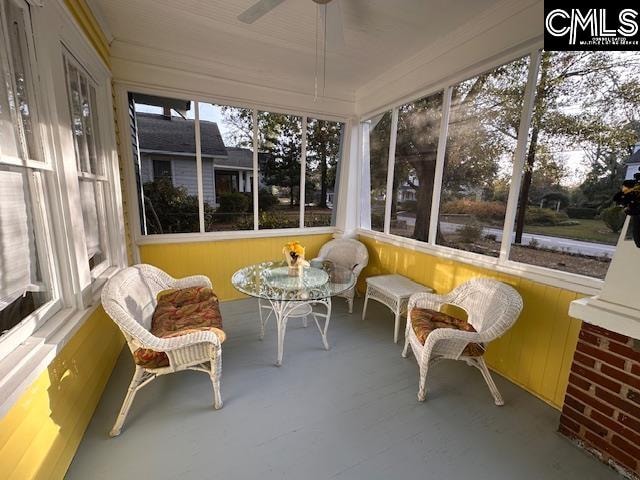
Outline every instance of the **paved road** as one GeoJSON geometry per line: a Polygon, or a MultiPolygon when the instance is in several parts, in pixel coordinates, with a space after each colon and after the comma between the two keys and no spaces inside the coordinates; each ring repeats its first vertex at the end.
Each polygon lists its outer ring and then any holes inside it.
{"type": "MultiPolygon", "coordinates": [[[[544,235],[523,233],[522,244],[529,245],[534,239],[540,247],[549,248],[592,256],[605,256],[612,257],[615,250],[615,246],[604,244],[583,241],[563,238],[544,235]]],[[[454,233],[461,225],[448,222],[441,222],[440,224],[444,233],[454,233]]],[[[502,229],[483,227],[483,235],[491,234],[496,235],[499,242],[502,235],[502,229]]],[[[415,218],[398,215],[398,218],[406,222],[409,227],[415,225],[415,218]]],[[[516,236],[514,232],[512,239],[516,236]]]]}

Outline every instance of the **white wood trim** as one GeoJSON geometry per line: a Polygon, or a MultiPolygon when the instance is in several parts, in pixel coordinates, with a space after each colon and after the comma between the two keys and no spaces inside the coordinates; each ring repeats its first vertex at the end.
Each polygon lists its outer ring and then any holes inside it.
{"type": "Polygon", "coordinates": [[[514,223],[516,217],[524,167],[530,127],[534,106],[537,80],[541,57],[539,49],[536,49],[530,53],[529,60],[528,79],[525,89],[516,147],[513,158],[513,165],[511,181],[504,220],[500,251],[500,259],[507,260],[509,256],[513,234],[514,223]]]}
{"type": "Polygon", "coordinates": [[[259,145],[258,130],[258,110],[253,107],[252,112],[253,140],[253,193],[252,191],[253,200],[254,232],[259,230],[259,208],[258,201],[259,197],[258,193],[259,187],[259,154],[258,149],[259,145]]]}
{"type": "Polygon", "coordinates": [[[136,241],[137,245],[141,246],[155,244],[174,244],[187,243],[210,242],[244,239],[281,237],[285,236],[292,237],[326,234],[333,234],[342,230],[335,227],[305,227],[303,228],[269,229],[255,230],[226,231],[199,233],[182,233],[172,234],[150,235],[143,237],[139,237],[136,241]]]}
{"type": "Polygon", "coordinates": [[[457,261],[462,263],[527,279],[551,286],[589,295],[594,295],[599,293],[605,281],[589,277],[560,271],[552,269],[509,261],[503,261],[498,258],[491,257],[437,245],[432,245],[412,239],[363,229],[357,229],[358,234],[381,242],[434,256],[440,258],[457,261]]]}
{"type": "Polygon", "coordinates": [[[437,232],[439,223],[439,215],[441,194],[446,150],[452,93],[452,87],[450,86],[443,91],[443,100],[441,124],[439,135],[437,151],[436,164],[434,174],[434,185],[433,189],[428,238],[428,243],[435,245],[436,243],[437,232]]]}
{"type": "Polygon", "coordinates": [[[205,232],[204,203],[203,180],[203,172],[201,148],[200,123],[199,112],[199,102],[194,102],[194,113],[195,117],[194,122],[195,143],[196,155],[196,170],[197,184],[198,206],[199,229],[201,233],[205,232]]]}
{"type": "MultiPolygon", "coordinates": [[[[306,160],[307,138],[307,117],[305,114],[302,118],[301,135],[302,135],[301,144],[300,179],[300,203],[299,207],[300,211],[299,228],[305,228],[304,220],[306,199],[305,198],[306,172],[306,160]]],[[[335,188],[334,193],[335,195],[335,188]]]]}
{"type": "Polygon", "coordinates": [[[543,39],[541,37],[525,43],[514,48],[510,48],[499,54],[490,58],[474,64],[462,69],[451,75],[446,76],[411,93],[395,99],[391,102],[387,102],[377,107],[358,114],[361,121],[372,117],[396,107],[412,102],[440,91],[486,72],[504,64],[527,55],[533,50],[539,49],[543,49],[543,39]]]}
{"type": "Polygon", "coordinates": [[[124,88],[129,92],[176,98],[192,99],[193,101],[213,104],[218,105],[272,112],[300,116],[306,115],[311,118],[330,121],[345,122],[349,117],[349,115],[337,115],[319,111],[307,110],[300,110],[286,106],[275,104],[262,103],[234,97],[223,96],[208,92],[204,92],[177,87],[171,88],[140,82],[134,82],[126,80],[121,80],[116,77],[116,85],[124,88]]]}
{"type": "Polygon", "coordinates": [[[397,137],[397,132],[399,111],[398,106],[392,110],[388,159],[386,193],[385,206],[384,233],[390,233],[391,211],[394,193],[393,191],[393,187],[395,164],[395,153],[397,137]]]}

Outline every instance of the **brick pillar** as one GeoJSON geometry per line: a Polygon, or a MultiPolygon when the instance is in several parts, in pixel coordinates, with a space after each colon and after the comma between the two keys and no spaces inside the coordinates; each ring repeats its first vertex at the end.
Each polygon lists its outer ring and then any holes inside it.
{"type": "Polygon", "coordinates": [[[587,323],[583,323],[571,369],[567,391],[560,421],[559,431],[579,445],[630,478],[640,478],[640,354],[639,341],[587,323]]]}

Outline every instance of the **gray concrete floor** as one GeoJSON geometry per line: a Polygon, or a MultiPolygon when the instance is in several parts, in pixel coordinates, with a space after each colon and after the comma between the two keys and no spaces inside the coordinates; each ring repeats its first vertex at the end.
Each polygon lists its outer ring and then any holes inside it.
{"type": "Polygon", "coordinates": [[[305,330],[299,320],[290,323],[285,340],[284,365],[275,367],[276,343],[275,327],[271,324],[264,341],[258,341],[257,301],[246,300],[224,303],[222,308],[228,339],[223,348],[223,410],[213,411],[211,385],[205,373],[185,372],[160,378],[139,392],[120,437],[111,439],[107,434],[115,418],[134,368],[128,350],[123,351],[66,477],[68,479],[279,479],[388,479],[392,478],[453,479],[607,479],[620,477],[557,434],[558,412],[503,378],[495,376],[507,405],[496,408],[479,372],[459,362],[441,362],[431,370],[428,385],[429,396],[425,403],[417,403],[418,371],[414,358],[401,359],[401,346],[392,343],[393,320],[390,311],[372,301],[366,322],[360,320],[361,301],[357,303],[356,313],[348,315],[343,299],[336,299],[329,334],[331,351],[323,350],[320,336],[313,323],[305,330]]]}

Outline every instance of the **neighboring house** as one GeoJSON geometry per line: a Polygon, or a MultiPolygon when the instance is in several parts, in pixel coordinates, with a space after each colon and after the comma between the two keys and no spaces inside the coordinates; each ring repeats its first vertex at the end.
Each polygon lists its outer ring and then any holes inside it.
{"type": "MultiPolygon", "coordinates": [[[[143,183],[151,182],[160,178],[169,178],[174,186],[184,186],[190,195],[197,195],[197,181],[195,131],[195,121],[177,116],[136,112],[141,162],[141,175],[143,183]]],[[[212,206],[217,206],[220,194],[236,191],[241,192],[251,192],[253,179],[253,155],[250,149],[225,146],[217,124],[213,122],[200,120],[202,169],[204,201],[212,206]]]]}
{"type": "Polygon", "coordinates": [[[626,169],[625,179],[634,179],[634,176],[636,173],[640,173],[640,143],[635,145],[634,152],[629,158],[625,161],[626,169]]]}

